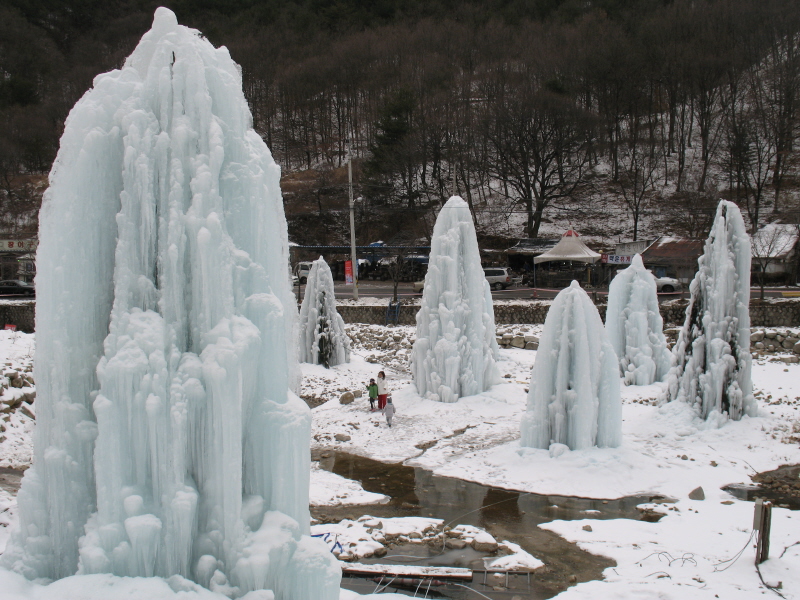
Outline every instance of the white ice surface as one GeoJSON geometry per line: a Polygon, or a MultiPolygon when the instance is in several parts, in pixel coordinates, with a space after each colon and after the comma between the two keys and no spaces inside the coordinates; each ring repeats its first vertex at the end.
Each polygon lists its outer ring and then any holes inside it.
{"type": "Polygon", "coordinates": [[[659,308],[655,280],[651,273],[644,268],[641,255],[636,254],[630,266],[617,274],[610,284],[605,324],[609,340],[617,355],[621,372],[626,384],[647,385],[663,380],[671,366],[671,357],[663,331],[663,322],[659,308]]]}
{"type": "Polygon", "coordinates": [[[549,450],[560,453],[565,447],[576,451],[592,447],[609,448],[619,446],[621,438],[621,405],[618,361],[596,307],[576,280],[569,287],[559,292],[547,314],[532,373],[527,409],[521,421],[521,446],[549,450]]]}
{"type": "Polygon", "coordinates": [[[484,392],[499,381],[496,364],[498,349],[495,334],[494,314],[489,285],[484,275],[473,221],[467,202],[454,195],[442,208],[437,218],[431,241],[431,249],[420,308],[416,316],[417,328],[411,366],[416,387],[420,395],[446,403],[484,392]]]}

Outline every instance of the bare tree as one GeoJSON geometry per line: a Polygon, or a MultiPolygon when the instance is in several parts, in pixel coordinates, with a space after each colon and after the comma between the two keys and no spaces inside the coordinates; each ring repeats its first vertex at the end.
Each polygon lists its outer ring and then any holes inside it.
{"type": "Polygon", "coordinates": [[[527,216],[526,232],[529,237],[537,237],[545,211],[554,201],[570,197],[585,180],[589,161],[589,118],[567,96],[541,88],[529,94],[511,93],[503,100],[495,103],[489,114],[491,122],[487,128],[487,138],[491,147],[491,154],[487,161],[487,169],[491,176],[507,183],[508,191],[504,193],[508,199],[523,206],[527,216]]]}
{"type": "Polygon", "coordinates": [[[637,119],[633,119],[631,124],[628,143],[621,147],[619,153],[619,174],[617,185],[630,212],[633,220],[633,241],[637,241],[639,225],[642,212],[651,200],[655,185],[659,167],[662,159],[662,147],[653,141],[643,140],[639,136],[640,124],[637,119]]]}

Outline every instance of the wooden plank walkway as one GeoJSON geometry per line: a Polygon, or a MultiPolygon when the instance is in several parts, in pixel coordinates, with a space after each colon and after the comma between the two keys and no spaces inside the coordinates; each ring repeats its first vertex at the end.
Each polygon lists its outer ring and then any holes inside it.
{"type": "Polygon", "coordinates": [[[442,580],[448,580],[471,581],[473,577],[473,570],[462,568],[417,566],[376,564],[342,563],[343,574],[355,576],[367,577],[378,576],[404,578],[434,578],[442,580]]]}

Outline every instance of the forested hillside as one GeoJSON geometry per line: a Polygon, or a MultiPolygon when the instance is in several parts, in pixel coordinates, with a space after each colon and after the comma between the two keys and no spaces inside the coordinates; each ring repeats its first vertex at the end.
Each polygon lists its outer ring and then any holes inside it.
{"type": "Polygon", "coordinates": [[[753,229],[769,220],[798,221],[797,203],[800,78],[800,11],[795,0],[530,0],[295,0],[233,0],[117,1],[6,0],[0,7],[0,210],[8,228],[34,211],[42,188],[35,186],[52,165],[66,114],[99,73],[119,66],[149,25],[156,5],[169,5],[183,23],[198,28],[216,45],[226,45],[240,66],[255,125],[284,171],[284,191],[292,238],[299,242],[340,242],[346,239],[346,140],[352,140],[360,240],[426,238],[432,214],[455,188],[471,205],[483,240],[540,235],[551,221],[573,220],[600,237],[634,239],[646,232],[700,235],[707,226],[709,210],[721,196],[739,202],[753,229]]]}

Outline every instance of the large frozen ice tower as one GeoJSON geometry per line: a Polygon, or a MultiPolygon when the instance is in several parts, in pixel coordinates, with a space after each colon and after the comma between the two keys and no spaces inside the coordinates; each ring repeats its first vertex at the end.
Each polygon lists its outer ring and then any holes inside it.
{"type": "Polygon", "coordinates": [[[1,562],[28,577],[54,579],[74,574],[111,573],[122,576],[182,576],[235,597],[257,589],[272,589],[277,600],[338,599],[339,569],[324,546],[308,537],[308,506],[310,413],[290,389],[296,384],[296,309],[288,277],[288,242],[279,186],[279,170],[265,144],[253,130],[239,72],[225,48],[216,49],[196,32],[178,25],[174,13],[160,7],[151,28],[121,69],[100,76],[70,113],[42,207],[37,282],[37,423],[34,467],[26,473],[19,496],[19,524],[1,562]]]}
{"type": "Polygon", "coordinates": [[[686,311],[686,318],[673,351],[675,364],[667,377],[667,399],[684,401],[694,405],[701,417],[717,424],[723,423],[727,417],[736,421],[744,415],[756,416],[757,405],[752,392],[749,312],[751,257],[751,245],[739,207],[729,201],[720,201],[714,222],[698,264],[699,269],[690,286],[690,301],[686,311]]]}
{"type": "Polygon", "coordinates": [[[617,447],[621,442],[621,406],[619,368],[617,357],[608,339],[598,311],[584,290],[574,280],[569,287],[560,291],[547,314],[535,362],[532,371],[527,407],[521,423],[521,446],[546,449],[555,444],[564,444],[574,451],[591,447],[617,447]]]}
{"type": "Polygon", "coordinates": [[[421,306],[416,317],[417,327],[411,366],[415,384],[420,395],[443,402],[454,402],[461,397],[482,393],[500,380],[496,364],[498,349],[495,334],[494,313],[489,285],[484,276],[472,217],[467,203],[455,195],[442,207],[434,226],[428,270],[425,278],[421,306]]]}

